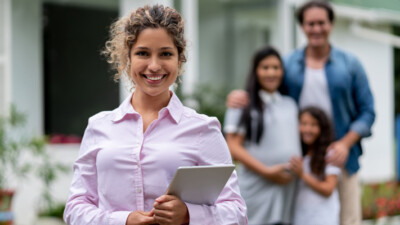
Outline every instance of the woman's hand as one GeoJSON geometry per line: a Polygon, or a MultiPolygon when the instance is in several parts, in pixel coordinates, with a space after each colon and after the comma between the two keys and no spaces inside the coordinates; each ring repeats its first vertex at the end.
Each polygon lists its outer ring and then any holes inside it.
{"type": "Polygon", "coordinates": [[[287,164],[279,164],[272,166],[268,166],[268,167],[264,175],[264,177],[273,182],[279,184],[283,185],[288,184],[291,180],[292,182],[293,177],[289,171],[289,165],[287,164]]]}
{"type": "Polygon", "coordinates": [[[152,212],[136,211],[131,213],[130,213],[127,219],[126,224],[127,225],[148,225],[156,223],[152,212]]]}
{"type": "Polygon", "coordinates": [[[155,201],[153,210],[155,222],[161,225],[179,225],[189,223],[189,214],[188,209],[185,203],[177,197],[172,195],[163,195],[158,198],[155,201]]]}
{"type": "Polygon", "coordinates": [[[302,158],[298,156],[295,156],[291,158],[289,162],[290,164],[290,170],[299,177],[301,177],[303,173],[303,163],[302,158]]]}

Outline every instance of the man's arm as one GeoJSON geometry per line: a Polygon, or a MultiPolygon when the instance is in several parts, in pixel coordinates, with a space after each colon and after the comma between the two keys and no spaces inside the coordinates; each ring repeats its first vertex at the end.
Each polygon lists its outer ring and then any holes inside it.
{"type": "Polygon", "coordinates": [[[354,60],[350,63],[351,67],[351,72],[353,76],[353,82],[352,86],[353,100],[358,113],[355,119],[351,122],[350,126],[350,130],[340,139],[330,145],[327,150],[330,152],[327,158],[328,163],[331,163],[338,166],[342,166],[346,163],[349,152],[353,145],[360,141],[362,137],[367,137],[371,135],[371,128],[373,123],[375,119],[374,102],[373,96],[368,81],[366,73],[360,62],[356,58],[352,58],[349,60],[354,60]]]}
{"type": "Polygon", "coordinates": [[[242,108],[246,107],[249,103],[249,97],[247,92],[243,90],[238,89],[232,91],[228,94],[226,102],[226,106],[229,108],[242,108]]]}

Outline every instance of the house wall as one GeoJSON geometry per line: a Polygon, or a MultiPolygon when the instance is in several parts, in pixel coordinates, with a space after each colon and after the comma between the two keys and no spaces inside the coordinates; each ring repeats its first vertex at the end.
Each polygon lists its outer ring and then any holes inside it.
{"type": "Polygon", "coordinates": [[[11,60],[10,58],[11,28],[11,23],[10,25],[11,17],[11,5],[10,0],[0,0],[0,115],[5,115],[7,114],[10,102],[10,79],[11,75],[10,74],[11,70],[10,65],[11,60]]]}
{"type": "Polygon", "coordinates": [[[16,105],[17,109],[27,114],[28,117],[25,131],[29,134],[43,134],[43,101],[42,94],[43,90],[42,79],[42,51],[41,28],[41,9],[40,0],[13,0],[11,3],[12,14],[11,25],[12,38],[11,59],[11,68],[12,72],[11,79],[11,102],[16,105]]]}
{"type": "MultiPolygon", "coordinates": [[[[199,2],[199,77],[198,82],[216,86],[229,90],[236,88],[243,88],[246,80],[251,59],[254,51],[263,46],[269,44],[276,46],[278,50],[283,51],[282,34],[279,24],[278,11],[278,1],[268,1],[262,2],[252,1],[244,3],[240,1],[219,1],[205,0],[199,2]]],[[[190,48],[190,39],[189,42],[188,48],[190,48]]]]}

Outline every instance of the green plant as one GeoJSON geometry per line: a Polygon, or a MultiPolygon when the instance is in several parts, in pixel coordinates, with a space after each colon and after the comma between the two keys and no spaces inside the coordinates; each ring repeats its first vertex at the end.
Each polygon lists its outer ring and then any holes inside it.
{"type": "Polygon", "coordinates": [[[229,90],[222,86],[218,86],[214,84],[205,83],[201,83],[196,86],[194,92],[190,95],[186,95],[182,93],[181,86],[178,86],[176,93],[181,100],[185,103],[190,103],[186,104],[194,108],[198,112],[210,116],[215,116],[219,120],[221,124],[223,124],[226,107],[225,103],[227,94],[228,94],[229,90]]]}
{"type": "Polygon", "coordinates": [[[40,179],[44,186],[44,190],[42,194],[44,201],[45,207],[52,207],[53,203],[50,191],[51,185],[55,180],[59,172],[67,172],[67,167],[56,162],[53,162],[45,148],[47,141],[45,136],[28,137],[24,137],[24,126],[26,122],[26,115],[16,110],[15,106],[11,106],[9,116],[4,116],[0,117],[0,190],[3,189],[11,188],[9,178],[11,177],[25,178],[28,174],[33,173],[40,179]],[[24,160],[24,157],[30,157],[29,160],[24,160]]]}
{"type": "Polygon", "coordinates": [[[39,217],[54,217],[56,218],[63,219],[63,215],[65,208],[65,203],[55,203],[57,204],[52,204],[52,206],[45,209],[39,212],[39,217]]]}

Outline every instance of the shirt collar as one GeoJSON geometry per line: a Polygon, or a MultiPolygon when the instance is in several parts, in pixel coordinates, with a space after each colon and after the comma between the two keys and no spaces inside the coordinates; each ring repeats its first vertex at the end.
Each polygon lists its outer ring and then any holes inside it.
{"type": "Polygon", "coordinates": [[[164,111],[168,111],[171,116],[176,123],[179,123],[180,120],[184,110],[184,106],[174,92],[171,92],[172,94],[169,104],[164,108],[160,110],[159,114],[159,118],[161,116],[164,111]]]}
{"type": "MultiPolygon", "coordinates": [[[[165,113],[169,113],[173,120],[177,123],[179,122],[182,115],[183,111],[184,110],[183,105],[179,99],[174,92],[171,92],[172,94],[171,98],[167,106],[163,108],[159,111],[159,118],[161,118],[165,113]]],[[[131,104],[131,100],[134,93],[133,93],[125,99],[117,109],[114,117],[113,122],[117,122],[123,119],[126,115],[131,114],[135,114],[139,115],[140,114],[136,112],[131,104]]]]}
{"type": "Polygon", "coordinates": [[[280,93],[277,91],[273,92],[275,93],[270,93],[264,90],[260,89],[259,91],[259,95],[262,101],[266,104],[267,104],[275,102],[280,101],[282,97],[280,93]]]}
{"type": "MultiPolygon", "coordinates": [[[[299,49],[299,54],[297,56],[297,60],[302,63],[305,64],[305,60],[306,48],[308,46],[305,46],[299,49]]],[[[334,61],[334,56],[336,52],[336,48],[331,44],[330,45],[330,50],[329,55],[327,61],[328,59],[328,63],[330,61],[334,61]]]]}

